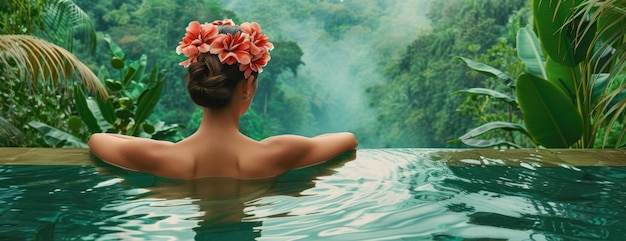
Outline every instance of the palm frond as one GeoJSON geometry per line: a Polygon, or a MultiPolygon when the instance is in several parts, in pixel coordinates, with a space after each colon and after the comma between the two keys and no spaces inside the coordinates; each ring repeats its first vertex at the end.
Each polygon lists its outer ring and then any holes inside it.
{"type": "Polygon", "coordinates": [[[50,2],[46,10],[42,12],[42,21],[43,19],[45,29],[36,32],[36,35],[48,40],[53,40],[53,42],[71,51],[74,46],[74,37],[80,37],[92,53],[95,52],[97,44],[97,40],[95,28],[89,16],[80,7],[70,0],[55,0],[50,2]]]}
{"type": "Polygon", "coordinates": [[[26,139],[23,133],[16,127],[7,120],[0,116],[0,147],[5,146],[20,146],[25,143],[26,139]]]}
{"type": "MultiPolygon", "coordinates": [[[[588,65],[581,69],[583,76],[587,76],[588,82],[580,82],[586,85],[586,90],[591,95],[596,78],[591,77],[599,73],[606,73],[611,83],[605,87],[596,105],[589,113],[594,120],[592,133],[596,133],[602,128],[609,131],[615,127],[621,129],[622,135],[626,132],[626,126],[623,121],[626,111],[626,101],[621,97],[626,89],[625,85],[619,76],[624,74],[626,69],[626,1],[620,0],[587,0],[582,3],[566,24],[573,24],[576,36],[594,36],[590,44],[596,48],[589,48],[587,53],[588,65]],[[589,21],[577,21],[577,19],[584,19],[589,21]]],[[[609,138],[613,133],[605,131],[601,147],[605,147],[609,138]]],[[[584,39],[579,37],[575,43],[576,48],[584,39]]],[[[616,148],[618,148],[622,137],[620,135],[616,148]]]]}
{"type": "Polygon", "coordinates": [[[102,96],[107,96],[106,90],[95,74],[75,56],[65,49],[49,42],[33,36],[25,35],[0,35],[0,67],[5,68],[4,73],[12,74],[17,78],[27,83],[35,84],[39,81],[43,81],[62,82],[66,84],[76,74],[82,82],[84,87],[102,96]]]}
{"type": "Polygon", "coordinates": [[[622,72],[626,66],[626,61],[623,57],[626,53],[626,1],[620,0],[587,0],[578,12],[573,18],[580,17],[583,15],[588,15],[590,19],[589,23],[585,27],[581,21],[577,27],[577,32],[583,35],[590,30],[590,26],[597,26],[595,37],[593,43],[601,49],[595,52],[601,55],[607,48],[613,53],[611,61],[606,61],[612,63],[612,66],[604,66],[599,69],[604,72],[610,69],[610,73],[614,76],[622,72]]]}

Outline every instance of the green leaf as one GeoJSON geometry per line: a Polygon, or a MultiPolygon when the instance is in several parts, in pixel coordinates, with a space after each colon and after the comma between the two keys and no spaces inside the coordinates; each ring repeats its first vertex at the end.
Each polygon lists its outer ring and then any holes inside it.
{"type": "Polygon", "coordinates": [[[514,123],[498,121],[495,121],[484,124],[469,131],[457,139],[462,141],[463,140],[472,139],[486,133],[494,130],[501,129],[507,131],[518,131],[530,137],[530,136],[525,127],[522,125],[514,123]]]}
{"type": "Polygon", "coordinates": [[[75,88],[74,95],[74,101],[77,110],[81,118],[86,125],[90,133],[97,133],[102,132],[94,115],[89,108],[84,94],[80,88],[75,88]]]}
{"type": "Polygon", "coordinates": [[[116,119],[115,110],[115,109],[111,101],[105,100],[102,98],[98,96],[96,96],[96,102],[100,111],[101,116],[102,115],[103,119],[107,121],[110,124],[114,124],[116,119]]]}
{"type": "Polygon", "coordinates": [[[26,138],[24,134],[8,120],[0,115],[0,147],[11,146],[20,146],[26,144],[26,138]]]}
{"type": "Polygon", "coordinates": [[[507,86],[514,87],[515,83],[515,80],[513,79],[505,73],[493,67],[483,63],[477,62],[467,58],[462,57],[458,57],[456,58],[464,62],[467,66],[476,71],[483,74],[488,76],[493,77],[500,79],[503,83],[507,85],[507,86]]]}
{"type": "Polygon", "coordinates": [[[570,38],[574,40],[573,45],[574,57],[574,61],[578,63],[586,59],[588,50],[593,44],[597,29],[597,24],[595,21],[591,22],[591,14],[587,13],[586,15],[583,11],[576,13],[573,19],[572,17],[573,22],[569,22],[567,26],[569,27],[569,34],[570,38]]]}
{"type": "MultiPolygon", "coordinates": [[[[594,54],[590,57],[591,66],[595,66],[593,72],[595,73],[608,72],[612,64],[613,56],[616,52],[616,49],[611,46],[606,44],[604,41],[601,40],[596,43],[594,50],[594,54]]],[[[618,69],[620,68],[615,68],[618,69]]]]}
{"type": "Polygon", "coordinates": [[[137,73],[139,73],[139,75],[136,75],[133,80],[136,82],[141,82],[144,77],[144,73],[147,66],[147,56],[146,54],[142,54],[140,57],[140,59],[136,61],[136,65],[137,73]]]}
{"type": "Polygon", "coordinates": [[[117,100],[120,106],[123,108],[131,110],[133,109],[133,104],[134,104],[132,99],[128,97],[120,97],[122,98],[118,98],[117,100]]]}
{"type": "Polygon", "coordinates": [[[145,87],[147,86],[143,83],[131,82],[128,86],[124,93],[127,96],[133,99],[136,99],[147,89],[151,87],[145,87]]]}
{"type": "Polygon", "coordinates": [[[103,83],[105,83],[107,79],[111,78],[110,77],[110,74],[105,66],[101,66],[98,71],[98,72],[97,76],[99,80],[103,83]]]}
{"type": "Polygon", "coordinates": [[[461,141],[463,142],[463,143],[469,146],[480,148],[492,148],[496,147],[500,148],[503,147],[520,149],[524,148],[514,143],[506,141],[491,140],[479,139],[465,139],[461,141]]]}
{"type": "Polygon", "coordinates": [[[535,34],[530,26],[527,26],[518,30],[517,37],[517,50],[518,56],[522,61],[527,68],[528,72],[542,78],[547,79],[547,75],[545,67],[545,58],[543,55],[541,47],[537,38],[535,34]]]}
{"type": "Polygon", "coordinates": [[[537,35],[540,40],[544,50],[550,57],[560,64],[568,66],[573,66],[578,63],[574,55],[574,47],[573,38],[570,36],[569,25],[565,25],[572,15],[575,7],[585,0],[562,1],[544,0],[532,0],[533,14],[533,23],[537,30],[537,35]]]}
{"type": "Polygon", "coordinates": [[[137,75],[137,70],[135,67],[131,66],[127,66],[126,71],[123,78],[121,84],[122,82],[123,87],[124,87],[128,86],[133,78],[135,78],[136,73],[137,75]]]}
{"type": "Polygon", "coordinates": [[[620,105],[622,108],[623,110],[623,106],[626,105],[626,103],[622,103],[623,101],[626,97],[626,89],[624,90],[619,91],[611,101],[607,109],[611,109],[615,108],[616,105],[620,105]]]}
{"type": "Polygon", "coordinates": [[[610,75],[605,73],[606,74],[593,74],[591,79],[596,81],[593,81],[592,98],[592,103],[597,103],[597,102],[602,95],[606,92],[608,85],[610,81],[609,80],[610,75]]]}
{"type": "Polygon", "coordinates": [[[473,95],[480,95],[487,96],[500,100],[504,101],[516,108],[518,108],[518,104],[514,98],[500,92],[494,90],[483,88],[471,88],[469,89],[456,91],[451,94],[467,93],[473,95]]]}
{"type": "Polygon", "coordinates": [[[112,123],[105,119],[105,118],[100,109],[98,101],[91,98],[90,98],[86,100],[89,108],[93,114],[97,121],[97,122],[101,129],[108,132],[108,130],[114,129],[112,123]]]}
{"type": "Polygon", "coordinates": [[[546,67],[548,76],[547,80],[556,86],[557,86],[564,92],[569,95],[571,99],[574,99],[576,95],[576,86],[578,86],[578,81],[581,79],[580,72],[577,68],[561,64],[549,57],[546,61],[546,67]]]}
{"type": "Polygon", "coordinates": [[[125,59],[125,54],[123,50],[111,39],[110,35],[104,33],[103,38],[109,45],[109,48],[112,55],[121,59],[125,59]]]}
{"type": "Polygon", "coordinates": [[[155,130],[156,130],[154,134],[152,134],[151,139],[160,140],[167,140],[173,138],[175,142],[176,141],[182,139],[182,136],[181,138],[176,140],[176,136],[178,133],[178,129],[185,126],[183,126],[176,124],[169,125],[165,126],[163,121],[159,121],[155,126],[155,130]]]}
{"type": "Polygon", "coordinates": [[[165,72],[158,72],[158,68],[156,67],[151,71],[150,78],[156,81],[156,85],[153,87],[148,89],[141,94],[138,99],[137,104],[137,108],[135,112],[135,124],[132,128],[131,135],[137,135],[139,130],[137,127],[141,124],[151,115],[153,110],[161,96],[163,90],[165,79],[165,72]]]}
{"type": "Polygon", "coordinates": [[[539,144],[549,148],[565,148],[569,147],[578,141],[582,135],[582,118],[576,107],[568,96],[559,88],[547,80],[528,74],[523,74],[518,78],[516,91],[518,100],[526,128],[531,135],[539,144]]]}
{"type": "Polygon", "coordinates": [[[88,148],[88,145],[78,138],[68,133],[55,128],[43,123],[35,121],[32,121],[28,123],[32,127],[36,129],[43,134],[44,141],[48,144],[53,147],[79,148],[88,148]]]}

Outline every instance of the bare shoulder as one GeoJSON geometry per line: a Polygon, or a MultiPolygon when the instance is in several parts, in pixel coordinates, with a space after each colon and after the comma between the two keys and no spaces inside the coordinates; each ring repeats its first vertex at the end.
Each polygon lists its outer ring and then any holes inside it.
{"type": "Polygon", "coordinates": [[[159,175],[172,177],[181,175],[185,171],[177,169],[186,168],[179,160],[185,157],[175,154],[174,144],[170,142],[127,136],[111,134],[93,134],[89,141],[89,145],[90,151],[102,160],[111,164],[127,169],[159,175]]]}
{"type": "Polygon", "coordinates": [[[312,137],[307,137],[295,135],[283,135],[270,137],[261,141],[263,159],[267,161],[272,166],[277,169],[285,171],[292,169],[304,167],[312,165],[329,160],[347,151],[353,150],[357,147],[358,143],[355,136],[351,133],[347,132],[327,134],[312,137]]]}
{"type": "Polygon", "coordinates": [[[313,144],[317,142],[325,142],[329,141],[335,144],[340,144],[344,145],[348,148],[355,149],[358,143],[354,134],[349,132],[341,132],[339,133],[334,133],[324,134],[313,137],[307,137],[296,135],[281,135],[269,137],[261,141],[261,143],[272,146],[273,145],[280,147],[289,146],[295,146],[304,145],[305,147],[313,144]]]}

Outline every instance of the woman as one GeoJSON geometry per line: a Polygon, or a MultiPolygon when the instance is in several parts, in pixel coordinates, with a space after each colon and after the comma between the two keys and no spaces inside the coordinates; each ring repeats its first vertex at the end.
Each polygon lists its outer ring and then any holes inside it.
{"type": "Polygon", "coordinates": [[[89,141],[90,151],[104,161],[123,168],[171,178],[189,179],[214,176],[246,179],[270,177],[282,174],[291,169],[313,165],[330,159],[346,151],[354,150],[358,144],[353,133],[338,133],[321,135],[311,138],[293,135],[274,136],[257,142],[239,132],[239,119],[249,108],[257,89],[257,76],[270,58],[269,52],[273,47],[257,23],[244,23],[237,27],[231,20],[225,20],[202,24],[196,21],[190,23],[185,36],[177,48],[177,54],[182,53],[189,58],[180,64],[189,69],[186,77],[188,91],[193,101],[204,109],[200,127],[194,134],[179,142],[175,143],[121,135],[100,133],[92,135],[89,141]]]}

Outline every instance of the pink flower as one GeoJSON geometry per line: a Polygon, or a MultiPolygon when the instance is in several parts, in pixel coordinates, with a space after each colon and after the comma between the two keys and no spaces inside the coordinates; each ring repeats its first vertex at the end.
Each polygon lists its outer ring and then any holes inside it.
{"type": "Polygon", "coordinates": [[[210,54],[217,54],[221,62],[230,65],[237,63],[241,65],[245,65],[249,64],[251,60],[250,50],[250,41],[247,34],[239,32],[234,36],[229,33],[225,35],[223,33],[211,43],[210,48],[210,54]]]}
{"type": "Polygon", "coordinates": [[[217,25],[227,25],[236,26],[232,20],[227,19],[201,24],[197,21],[190,22],[187,28],[185,36],[179,44],[176,49],[177,54],[182,53],[189,58],[179,64],[186,67],[197,61],[197,56],[201,53],[208,53],[217,55],[221,63],[231,65],[238,63],[240,72],[241,70],[247,79],[253,72],[261,73],[264,66],[266,66],[270,58],[269,50],[274,48],[273,44],[269,42],[266,35],[261,33],[261,26],[255,22],[248,22],[244,23],[240,26],[241,32],[237,32],[234,36],[230,33],[226,34],[220,34],[217,25]]]}
{"type": "Polygon", "coordinates": [[[269,50],[273,49],[273,45],[268,42],[267,36],[261,33],[261,28],[259,24],[255,22],[250,23],[246,22],[242,23],[240,27],[243,32],[247,33],[250,37],[251,46],[250,51],[252,55],[257,55],[263,52],[263,49],[267,49],[269,50]]]}
{"type": "Polygon", "coordinates": [[[218,30],[216,26],[211,24],[206,23],[201,25],[198,21],[191,21],[186,29],[186,33],[182,40],[179,44],[176,49],[176,53],[179,54],[183,53],[188,59],[180,63],[180,64],[188,68],[188,65],[197,61],[197,56],[201,53],[205,53],[209,51],[210,45],[218,35],[218,30]]]}
{"type": "Polygon", "coordinates": [[[247,78],[250,76],[253,71],[259,73],[263,72],[262,66],[263,68],[267,64],[270,59],[270,55],[267,49],[262,49],[263,52],[257,55],[252,57],[250,64],[246,65],[240,65],[239,68],[240,71],[244,72],[244,77],[247,78]]]}
{"type": "Polygon", "coordinates": [[[262,67],[266,66],[270,59],[270,55],[268,50],[266,49],[259,55],[255,56],[251,62],[251,69],[256,72],[258,73],[262,72],[262,67]]]}

